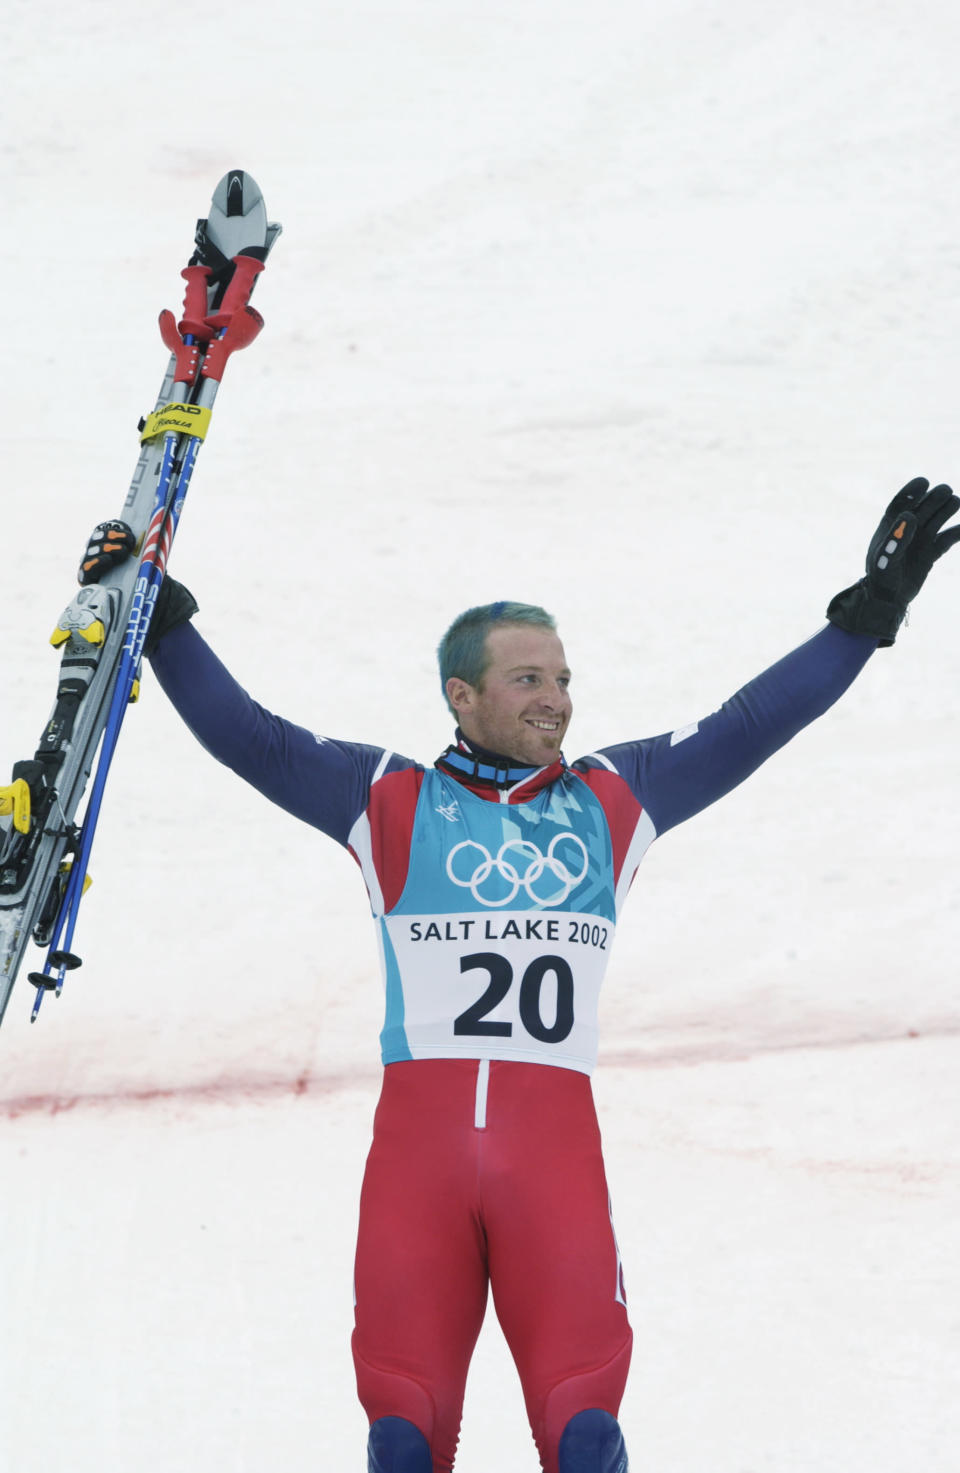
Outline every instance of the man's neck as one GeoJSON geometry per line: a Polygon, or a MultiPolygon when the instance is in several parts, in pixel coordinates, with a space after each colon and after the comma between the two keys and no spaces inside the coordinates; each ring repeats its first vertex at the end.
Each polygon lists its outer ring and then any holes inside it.
{"type": "Polygon", "coordinates": [[[519,788],[541,773],[548,782],[559,774],[565,765],[561,756],[544,767],[537,767],[524,761],[491,751],[466,738],[461,730],[457,727],[455,743],[448,747],[437,761],[438,767],[451,773],[472,788],[493,788],[500,790],[519,788]]]}

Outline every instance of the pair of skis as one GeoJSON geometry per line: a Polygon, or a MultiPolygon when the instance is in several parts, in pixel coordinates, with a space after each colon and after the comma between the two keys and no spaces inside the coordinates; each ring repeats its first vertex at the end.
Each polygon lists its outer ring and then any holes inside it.
{"type": "Polygon", "coordinates": [[[92,584],[79,590],[59,620],[51,642],[62,651],[56,700],[33,757],[14,764],[11,783],[0,787],[0,1023],[30,938],[47,953],[42,968],[28,975],[37,990],[31,1020],[35,1020],[47,991],[60,994],[67,973],[81,964],[72,948],[80,903],[88,882],[88,863],[109,770],[127,706],[136,696],[143,647],[195,464],[229,355],[253,342],[264,322],[248,301],[281,227],[267,220],[262,194],[249,174],[235,169],[222,178],[214,193],[208,218],[198,221],[193,256],[181,274],[187,284],[180,323],[168,310],[160,314],[161,336],[171,355],[154,410],[141,423],[141,451],[121,514],[136,536],[136,554],[92,584]],[[81,821],[76,817],[92,770],[94,776],[81,821]]]}

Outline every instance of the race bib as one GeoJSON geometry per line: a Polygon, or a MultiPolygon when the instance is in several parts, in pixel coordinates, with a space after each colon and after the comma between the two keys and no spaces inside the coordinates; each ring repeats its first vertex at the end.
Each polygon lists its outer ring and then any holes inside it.
{"type": "Polygon", "coordinates": [[[390,1004],[383,1040],[384,1059],[444,1057],[500,1058],[558,1065],[590,1074],[596,1061],[598,997],[616,929],[610,920],[581,912],[559,911],[540,912],[528,910],[479,914],[475,911],[444,915],[394,915],[383,920],[387,972],[402,980],[402,1014],[391,1029],[390,1004]]]}
{"type": "Polygon", "coordinates": [[[609,830],[598,801],[577,778],[552,784],[525,804],[490,803],[435,772],[425,774],[417,806],[405,886],[392,910],[377,917],[386,990],[386,1020],[381,1038],[384,1062],[433,1057],[499,1058],[556,1065],[590,1073],[596,1060],[598,995],[613,942],[616,915],[609,830]]]}

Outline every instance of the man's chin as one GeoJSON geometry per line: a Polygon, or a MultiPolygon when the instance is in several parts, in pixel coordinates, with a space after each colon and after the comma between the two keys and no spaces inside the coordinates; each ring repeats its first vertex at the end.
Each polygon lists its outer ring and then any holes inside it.
{"type": "Polygon", "coordinates": [[[525,745],[527,753],[525,760],[539,766],[547,765],[560,755],[561,747],[561,734],[550,734],[544,733],[541,737],[535,738],[525,745]]]}

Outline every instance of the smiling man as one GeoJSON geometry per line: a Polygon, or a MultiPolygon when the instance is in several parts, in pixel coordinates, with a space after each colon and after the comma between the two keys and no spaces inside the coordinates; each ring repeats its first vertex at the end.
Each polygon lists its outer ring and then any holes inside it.
{"type": "Polygon", "coordinates": [[[443,687],[449,706],[468,741],[535,767],[556,758],[571,717],[570,673],[553,618],[536,606],[503,603],[463,613],[446,634],[438,652],[443,687]]]}
{"type": "MultiPolygon", "coordinates": [[[[362,869],[376,923],[385,981],[384,1078],[362,1192],[356,1261],[354,1356],[359,1394],[370,1421],[368,1464],[371,1473],[448,1473],[454,1463],[467,1371],[490,1291],[519,1372],[531,1426],[545,1473],[624,1473],[628,1462],[617,1417],[629,1365],[631,1332],[590,1084],[597,1051],[598,997],[620,910],[648,844],[726,793],[838,699],[879,645],[889,645],[934,561],[960,537],[960,529],[940,530],[960,504],[949,488],[917,479],[892,500],[869,547],[866,576],[830,601],[827,626],[703,719],[669,733],[603,748],[568,765],[560,750],[571,716],[570,673],[552,617],[539,607],[503,601],[469,610],[451,624],[439,648],[441,684],[458,725],[455,740],[430,767],[381,748],[323,738],[264,710],[232,679],[189,622],[197,604],[181,586],[165,580],[148,641],[155,671],[176,708],[208,749],[267,796],[348,848],[362,869]]],[[[124,551],[113,524],[103,524],[89,545],[80,581],[91,581],[124,551]]]]}

